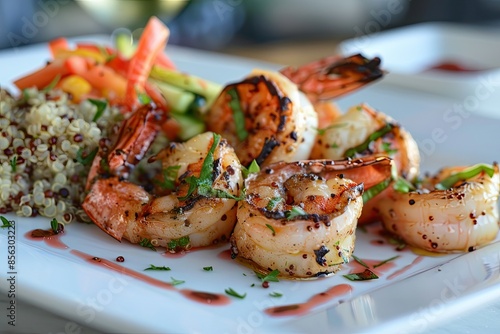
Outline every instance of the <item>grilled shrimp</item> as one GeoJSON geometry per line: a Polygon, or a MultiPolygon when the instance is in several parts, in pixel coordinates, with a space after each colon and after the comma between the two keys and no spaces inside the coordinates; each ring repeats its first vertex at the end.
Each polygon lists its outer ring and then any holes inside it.
{"type": "Polygon", "coordinates": [[[344,59],[336,57],[312,63],[299,68],[284,68],[281,73],[261,70],[255,70],[244,80],[225,87],[207,113],[205,118],[208,130],[221,134],[234,148],[243,165],[247,166],[255,159],[260,166],[280,161],[290,162],[309,158],[318,126],[318,116],[311,101],[325,100],[342,95],[382,76],[382,72],[378,67],[380,60],[369,61],[363,57],[359,55],[344,59]]]}
{"type": "Polygon", "coordinates": [[[463,167],[444,168],[435,177],[427,179],[422,187],[414,191],[403,193],[396,191],[382,200],[378,205],[383,224],[386,229],[412,246],[433,252],[453,252],[470,251],[495,239],[499,229],[498,197],[500,188],[500,178],[498,165],[478,165],[467,168],[463,167]]]}
{"type": "MultiPolygon", "coordinates": [[[[362,104],[350,108],[347,112],[338,117],[326,128],[319,130],[311,155],[311,159],[339,159],[372,156],[388,156],[393,159],[399,175],[405,179],[412,180],[418,176],[420,159],[418,147],[411,135],[391,118],[384,114],[375,110],[366,104],[362,104]]],[[[391,190],[387,189],[365,203],[360,223],[370,222],[378,218],[376,204],[382,198],[391,190]]]]}
{"type": "Polygon", "coordinates": [[[122,127],[118,141],[110,152],[96,157],[93,167],[97,169],[89,183],[89,192],[83,203],[83,208],[94,223],[109,235],[118,240],[126,239],[133,243],[150,243],[154,246],[166,247],[169,251],[174,252],[194,247],[206,246],[224,240],[228,240],[236,219],[236,200],[242,185],[242,178],[239,160],[225,140],[211,133],[201,134],[182,144],[173,143],[148,161],[162,161],[163,173],[159,179],[162,190],[155,194],[151,194],[142,187],[127,180],[128,174],[135,164],[143,158],[158,130],[154,110],[143,107],[136,112],[122,127]]]}
{"type": "Polygon", "coordinates": [[[328,275],[337,271],[342,264],[348,262],[354,248],[355,231],[362,206],[363,183],[352,181],[357,178],[363,179],[363,174],[390,176],[391,162],[389,158],[378,158],[365,161],[361,160],[332,161],[328,160],[281,162],[269,165],[257,173],[250,174],[245,181],[246,194],[244,200],[238,204],[237,221],[231,240],[231,248],[233,256],[260,271],[265,272],[277,269],[282,277],[304,279],[328,275]]]}
{"type": "Polygon", "coordinates": [[[308,158],[313,144],[317,126],[317,116],[312,105],[293,83],[280,73],[255,70],[248,78],[240,82],[226,86],[206,115],[207,129],[220,134],[233,146],[242,164],[247,166],[255,159],[260,166],[266,165],[279,161],[294,161],[308,158]]]}

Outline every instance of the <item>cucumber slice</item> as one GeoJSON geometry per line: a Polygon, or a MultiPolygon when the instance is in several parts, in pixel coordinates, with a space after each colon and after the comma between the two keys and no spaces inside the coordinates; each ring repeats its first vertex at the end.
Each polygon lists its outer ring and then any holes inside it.
{"type": "Polygon", "coordinates": [[[203,121],[192,116],[180,113],[172,112],[171,111],[170,116],[179,123],[180,129],[179,136],[180,140],[185,141],[199,134],[205,132],[205,125],[203,121]]]}

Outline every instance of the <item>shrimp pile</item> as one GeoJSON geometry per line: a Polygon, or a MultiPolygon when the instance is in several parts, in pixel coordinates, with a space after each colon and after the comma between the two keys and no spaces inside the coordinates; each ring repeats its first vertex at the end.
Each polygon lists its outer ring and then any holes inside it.
{"type": "Polygon", "coordinates": [[[425,190],[412,184],[419,174],[420,155],[416,142],[406,130],[390,117],[362,103],[324,124],[317,121],[328,119],[321,115],[323,103],[357,89],[384,76],[378,58],[370,59],[355,55],[347,58],[332,57],[297,68],[288,67],[278,72],[255,70],[243,80],[225,86],[203,117],[207,130],[183,143],[170,143],[159,153],[147,159],[151,163],[160,162],[159,184],[149,190],[128,180],[130,172],[145,155],[160,127],[157,114],[153,105],[141,107],[123,124],[121,134],[112,148],[102,151],[95,159],[88,183],[88,194],[82,206],[96,225],[119,241],[123,238],[135,243],[149,242],[176,252],[230,240],[232,257],[262,272],[278,270],[282,278],[311,279],[332,274],[349,261],[355,246],[355,231],[358,224],[381,220],[388,231],[416,246],[435,251],[469,250],[492,240],[498,231],[498,209],[496,205],[499,188],[498,166],[475,169],[449,169],[435,179],[445,189],[425,190]]]}

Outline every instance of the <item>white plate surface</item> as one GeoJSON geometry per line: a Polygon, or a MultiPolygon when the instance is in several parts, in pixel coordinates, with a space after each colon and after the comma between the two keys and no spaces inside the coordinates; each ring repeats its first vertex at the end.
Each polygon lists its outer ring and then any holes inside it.
{"type": "MultiPolygon", "coordinates": [[[[421,331],[441,320],[470,310],[481,302],[500,296],[498,263],[499,243],[466,255],[449,255],[437,257],[420,257],[408,250],[397,252],[391,244],[375,245],[372,241],[381,240],[379,225],[368,226],[368,233],[358,230],[355,254],[362,259],[380,261],[399,255],[393,266],[382,271],[380,279],[367,282],[350,282],[341,275],[350,272],[349,264],[336,276],[314,281],[279,281],[265,290],[251,270],[233,261],[219,257],[229,246],[221,244],[220,248],[190,252],[179,258],[165,257],[162,250],[155,252],[126,242],[118,243],[94,226],[75,223],[68,226],[62,240],[69,249],[56,249],[43,242],[29,240],[25,235],[30,230],[49,227],[49,219],[27,219],[8,215],[16,224],[16,298],[42,308],[79,324],[105,332],[140,333],[259,333],[327,331],[344,332],[369,331],[408,332],[421,331]],[[350,284],[352,292],[316,306],[305,316],[272,317],[263,312],[268,307],[303,303],[313,296],[339,284],[350,284]],[[115,262],[117,255],[126,258],[120,265],[168,283],[173,278],[186,281],[174,290],[163,289],[124,274],[91,264],[74,255],[72,249],[115,262]],[[183,297],[180,292],[187,289],[223,294],[228,287],[246,295],[245,299],[230,298],[230,304],[225,306],[204,305],[183,297]],[[142,271],[151,264],[170,267],[172,271],[162,272],[142,271]],[[280,298],[268,296],[274,291],[284,295],[280,298]],[[211,265],[214,270],[208,273],[203,268],[211,265]],[[457,257],[459,261],[446,264],[457,257]],[[436,304],[440,307],[436,317],[436,304]]],[[[453,106],[461,101],[386,85],[382,81],[341,100],[339,104],[343,107],[365,102],[395,117],[412,133],[421,146],[423,158],[423,169],[431,171],[448,164],[470,164],[497,160],[500,149],[499,121],[482,117],[476,113],[462,114],[454,111],[453,106]]],[[[169,54],[182,70],[222,83],[240,79],[254,67],[275,67],[249,60],[172,47],[169,54]]],[[[43,63],[49,57],[45,46],[34,46],[1,53],[2,85],[8,85],[16,77],[43,63]]],[[[0,290],[4,296],[9,289],[7,278],[11,275],[4,255],[0,261],[0,290]]],[[[8,232],[4,228],[0,232],[0,254],[6,254],[8,232]]],[[[8,329],[6,322],[2,317],[0,329],[8,329]]]]}

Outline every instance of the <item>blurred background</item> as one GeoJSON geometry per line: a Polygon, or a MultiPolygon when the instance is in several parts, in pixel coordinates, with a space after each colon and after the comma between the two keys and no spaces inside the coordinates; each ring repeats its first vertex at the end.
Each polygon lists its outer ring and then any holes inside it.
{"type": "Polygon", "coordinates": [[[9,48],[47,41],[58,36],[73,36],[93,34],[111,34],[120,28],[126,28],[138,36],[150,15],[157,15],[171,28],[170,44],[248,56],[270,61],[293,64],[305,61],[304,50],[314,59],[333,52],[339,41],[353,37],[420,22],[431,21],[448,21],[472,24],[488,25],[497,24],[500,19],[500,0],[412,0],[274,0],[119,0],[32,0],[12,1],[0,0],[0,48],[9,48]]]}

